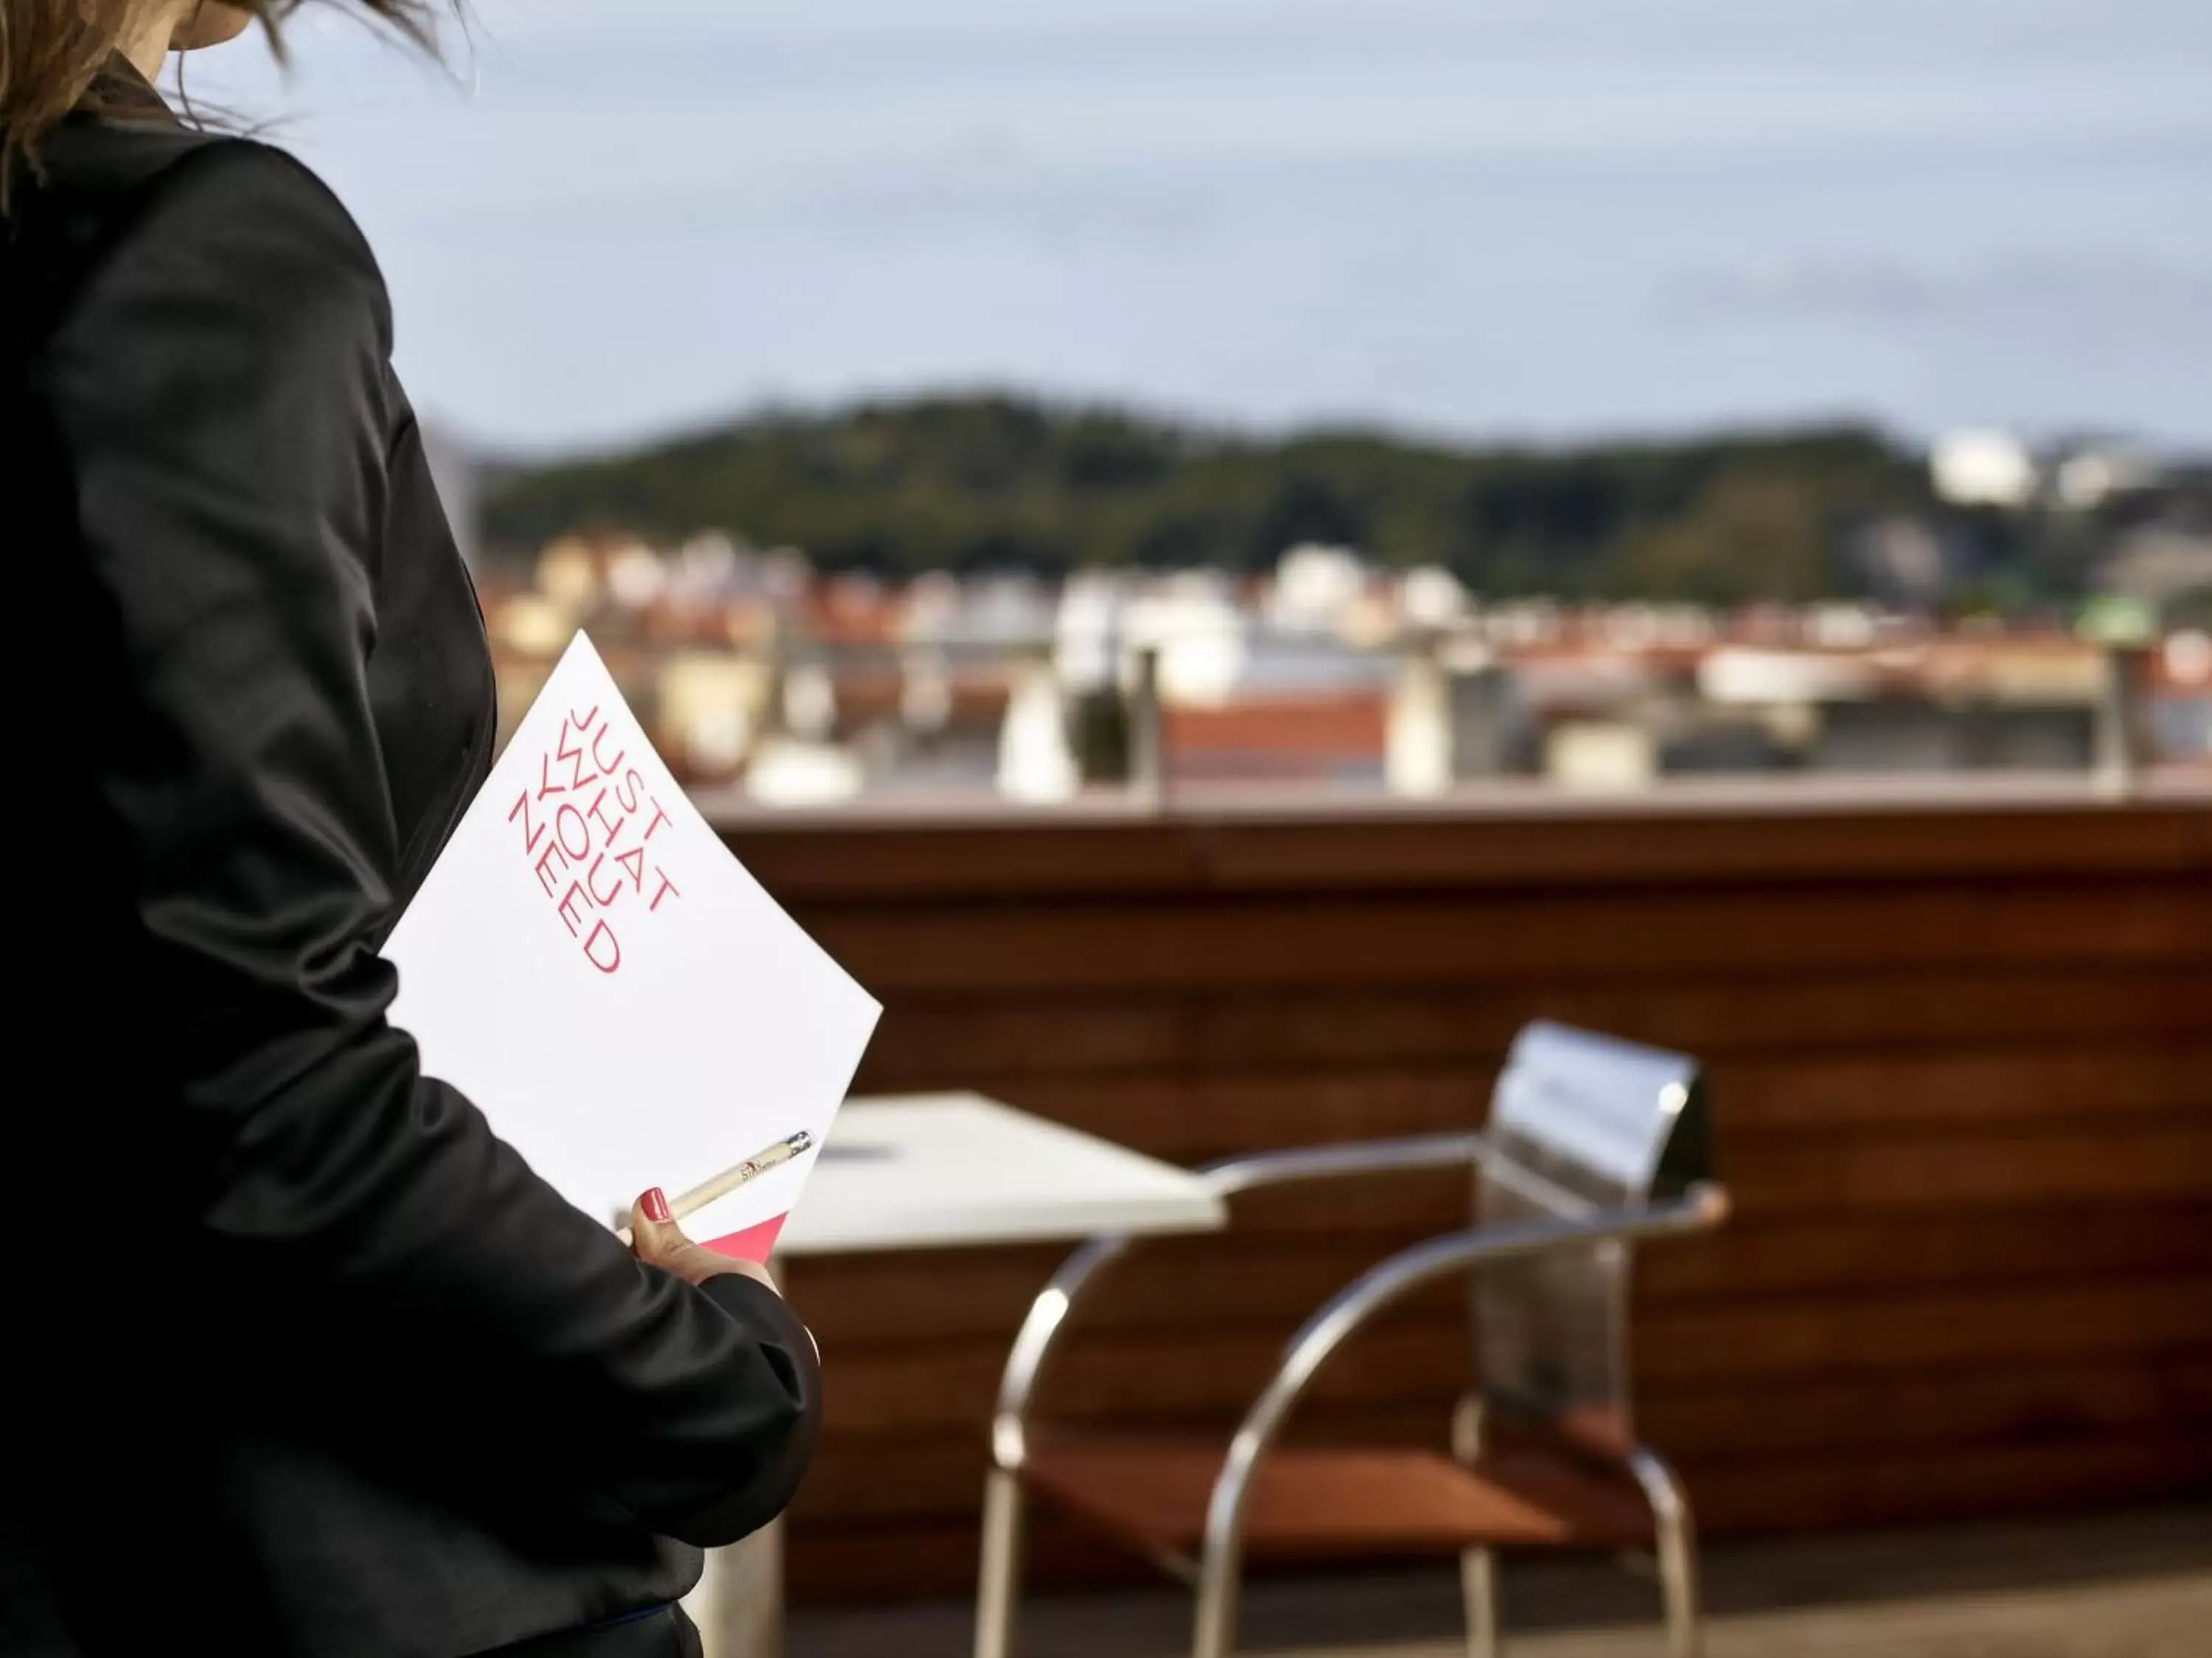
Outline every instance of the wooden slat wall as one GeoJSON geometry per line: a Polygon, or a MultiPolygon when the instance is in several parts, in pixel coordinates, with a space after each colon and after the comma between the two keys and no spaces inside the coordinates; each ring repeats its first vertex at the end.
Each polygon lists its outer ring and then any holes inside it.
{"type": "MultiPolygon", "coordinates": [[[[1644,1254],[1633,1343],[1644,1430],[1680,1465],[1708,1531],[1831,1527],[2155,1497],[2212,1484],[2212,819],[2191,802],[2009,807],[1296,814],[1181,808],[1169,816],[848,824],[756,819],[728,832],[756,873],[888,1006],[860,1089],[975,1088],[1171,1159],[1477,1123],[1504,1045],[1524,1020],[1543,1015],[1696,1052],[1711,1065],[1723,1167],[1739,1206],[1726,1233],[1644,1254]]],[[[817,1327],[830,1368],[827,1438],[791,1527],[791,1576],[799,1598],[964,1592],[972,1582],[984,1420],[1008,1339],[1058,1248],[798,1263],[791,1293],[817,1327]]],[[[1105,1291],[1046,1390],[1054,1413],[1089,1422],[1225,1425],[1251,1397],[1297,1317],[1384,1253],[1465,1218],[1458,1180],[1413,1179],[1249,1202],[1228,1239],[1156,1245],[1105,1291]]],[[[1301,1432],[1437,1443],[1468,1353],[1463,1298],[1439,1294],[1382,1324],[1320,1380],[1301,1432]]],[[[1111,1554],[1049,1522],[1036,1536],[1036,1576],[1069,1582],[1115,1571],[1111,1554]]]]}

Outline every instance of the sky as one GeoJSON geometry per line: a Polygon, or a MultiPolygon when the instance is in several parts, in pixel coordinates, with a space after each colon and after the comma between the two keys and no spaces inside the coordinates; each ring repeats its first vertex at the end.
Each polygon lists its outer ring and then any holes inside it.
{"type": "Polygon", "coordinates": [[[1358,421],[1474,440],[1553,442],[1850,418],[1921,436],[1968,424],[2212,448],[2212,5],[2182,0],[480,0],[442,70],[410,60],[342,15],[315,7],[295,23],[289,76],[252,40],[193,57],[185,89],[252,117],[320,171],[364,225],[394,293],[399,367],[419,407],[469,441],[514,454],[604,449],[756,408],[924,389],[1011,387],[1266,429],[1358,421]]]}

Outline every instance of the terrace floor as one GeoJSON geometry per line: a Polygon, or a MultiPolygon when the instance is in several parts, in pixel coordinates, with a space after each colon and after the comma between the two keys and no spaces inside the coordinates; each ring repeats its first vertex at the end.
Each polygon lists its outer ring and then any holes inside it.
{"type": "MultiPolygon", "coordinates": [[[[2212,1652],[2212,1504],[2121,1515],[1718,1545],[1705,1558],[1710,1658],[2203,1658],[2212,1652]]],[[[1257,1581],[1247,1588],[1243,1652],[1254,1658],[1460,1658],[1455,1573],[1429,1570],[1257,1581]]],[[[1623,1658],[1662,1653],[1654,1590],[1606,1562],[1509,1561],[1504,1575],[1510,1658],[1623,1658]]],[[[1164,1589],[1034,1597],[1024,1610],[1022,1658],[1164,1658],[1187,1650],[1188,1599],[1164,1589]]],[[[790,1618],[785,1658],[967,1658],[972,1624],[968,1606],[933,1603],[885,1609],[799,1612],[790,1618]]]]}

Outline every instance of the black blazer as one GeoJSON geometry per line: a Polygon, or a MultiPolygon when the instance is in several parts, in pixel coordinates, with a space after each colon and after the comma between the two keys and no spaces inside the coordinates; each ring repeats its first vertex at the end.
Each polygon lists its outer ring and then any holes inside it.
{"type": "Polygon", "coordinates": [[[12,984],[6,997],[8,1455],[0,1479],[0,1649],[9,1656],[205,1650],[369,1658],[447,1658],[666,1602],[696,1581],[700,1545],[733,1540],[775,1515],[792,1494],[818,1430],[819,1369],[804,1326],[761,1284],[729,1276],[698,1289],[632,1259],[607,1229],[546,1187],[384,1016],[395,982],[376,952],[489,765],[494,691],[481,619],[434,493],[414,418],[391,369],[386,290],[356,227],[313,175],[276,149],[184,131],[149,104],[140,119],[71,118],[6,206],[0,552],[9,616],[8,789],[0,885],[12,984]]]}

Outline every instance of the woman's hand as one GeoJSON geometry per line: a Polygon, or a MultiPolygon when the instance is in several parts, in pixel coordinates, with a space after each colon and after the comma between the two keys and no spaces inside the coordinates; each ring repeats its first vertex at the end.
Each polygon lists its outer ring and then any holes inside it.
{"type": "Polygon", "coordinates": [[[775,1290],[778,1289],[766,1267],[757,1263],[720,1254],[689,1239],[671,1216],[663,1192],[656,1186],[643,1193],[634,1204],[631,1223],[632,1246],[637,1259],[659,1266],[696,1285],[713,1277],[732,1274],[749,1277],[775,1290]]]}

